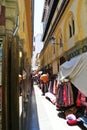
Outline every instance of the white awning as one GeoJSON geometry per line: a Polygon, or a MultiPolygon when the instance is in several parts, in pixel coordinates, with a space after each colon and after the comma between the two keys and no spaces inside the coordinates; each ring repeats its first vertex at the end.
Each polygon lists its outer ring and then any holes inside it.
{"type": "Polygon", "coordinates": [[[71,59],[70,61],[66,61],[65,63],[60,66],[60,75],[61,79],[63,79],[69,77],[71,82],[84,94],[87,96],[87,53],[84,53],[80,55],[71,59]]]}

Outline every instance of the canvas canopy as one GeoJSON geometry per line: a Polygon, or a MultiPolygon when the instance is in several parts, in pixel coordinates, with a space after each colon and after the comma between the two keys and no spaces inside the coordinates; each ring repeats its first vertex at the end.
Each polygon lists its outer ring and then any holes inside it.
{"type": "Polygon", "coordinates": [[[78,56],[73,58],[69,61],[67,61],[63,64],[60,66],[60,80],[64,80],[63,79],[68,77],[70,80],[75,86],[76,87],[84,94],[85,94],[86,97],[87,95],[87,52],[85,53],[84,53],[78,56]]]}

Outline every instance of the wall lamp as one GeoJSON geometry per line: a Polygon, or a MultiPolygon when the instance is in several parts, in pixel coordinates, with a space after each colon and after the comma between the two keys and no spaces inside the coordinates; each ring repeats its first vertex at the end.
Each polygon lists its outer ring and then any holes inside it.
{"type": "Polygon", "coordinates": [[[53,37],[50,37],[50,44],[52,45],[56,44],[58,45],[60,44],[55,42],[57,41],[54,40],[56,40],[55,36],[51,36],[53,37]]]}
{"type": "Polygon", "coordinates": [[[50,38],[50,44],[54,45],[55,43],[55,39],[57,39],[53,36],[51,37],[50,38]]]}
{"type": "Polygon", "coordinates": [[[19,57],[22,58],[22,51],[19,51],[19,57]]]}
{"type": "Polygon", "coordinates": [[[56,38],[57,37],[54,36],[50,37],[50,44],[52,45],[57,44],[55,45],[60,45],[60,47],[63,47],[64,43],[62,41],[62,37],[60,38],[60,42],[58,43],[56,43],[56,38]]]}

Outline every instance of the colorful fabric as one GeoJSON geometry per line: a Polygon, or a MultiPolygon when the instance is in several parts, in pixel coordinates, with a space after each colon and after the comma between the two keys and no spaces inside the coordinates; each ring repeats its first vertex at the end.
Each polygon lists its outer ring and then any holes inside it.
{"type": "Polygon", "coordinates": [[[54,80],[53,87],[53,94],[55,94],[56,95],[58,90],[57,81],[58,80],[54,80]]]}
{"type": "Polygon", "coordinates": [[[76,105],[78,106],[82,106],[82,102],[86,102],[86,96],[84,95],[79,91],[78,92],[78,97],[77,95],[76,105]]]}
{"type": "Polygon", "coordinates": [[[67,107],[74,104],[74,100],[72,87],[70,83],[70,82],[61,84],[58,85],[58,91],[57,89],[58,93],[58,94],[57,98],[59,106],[61,107],[64,106],[62,107],[67,107]]]}
{"type": "Polygon", "coordinates": [[[68,105],[67,96],[68,96],[67,93],[67,86],[68,85],[64,84],[63,89],[63,95],[64,105],[67,106],[68,105]]]}
{"type": "Polygon", "coordinates": [[[76,125],[78,122],[75,115],[73,114],[68,114],[70,115],[66,116],[67,124],[72,125],[76,125]]]}

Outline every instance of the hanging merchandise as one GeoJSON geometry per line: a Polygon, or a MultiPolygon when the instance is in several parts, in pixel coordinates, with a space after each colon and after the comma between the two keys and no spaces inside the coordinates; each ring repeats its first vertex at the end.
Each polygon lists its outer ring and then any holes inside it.
{"type": "Polygon", "coordinates": [[[53,94],[56,95],[57,95],[58,88],[58,84],[57,80],[54,80],[53,87],[53,94]]]}
{"type": "Polygon", "coordinates": [[[65,63],[60,66],[60,80],[62,80],[68,77],[69,77],[70,80],[72,84],[74,84],[83,94],[87,96],[87,52],[85,53],[84,53],[71,59],[70,61],[66,61],[65,63]]]}
{"type": "Polygon", "coordinates": [[[66,83],[62,83],[58,85],[58,92],[57,101],[57,105],[60,107],[66,107],[70,106],[74,104],[74,100],[72,87],[70,83],[70,82],[66,83]]]}
{"type": "Polygon", "coordinates": [[[48,93],[49,92],[51,92],[52,94],[53,90],[53,81],[49,81],[48,93]]]}
{"type": "Polygon", "coordinates": [[[58,84],[56,79],[55,78],[51,81],[49,81],[49,84],[48,91],[45,95],[46,98],[49,99],[54,105],[56,102],[56,97],[57,91],[58,85],[57,87],[58,84]]]}
{"type": "Polygon", "coordinates": [[[78,106],[82,106],[82,103],[85,102],[86,102],[86,96],[83,94],[78,90],[78,94],[76,102],[77,107],[78,106]]]}

